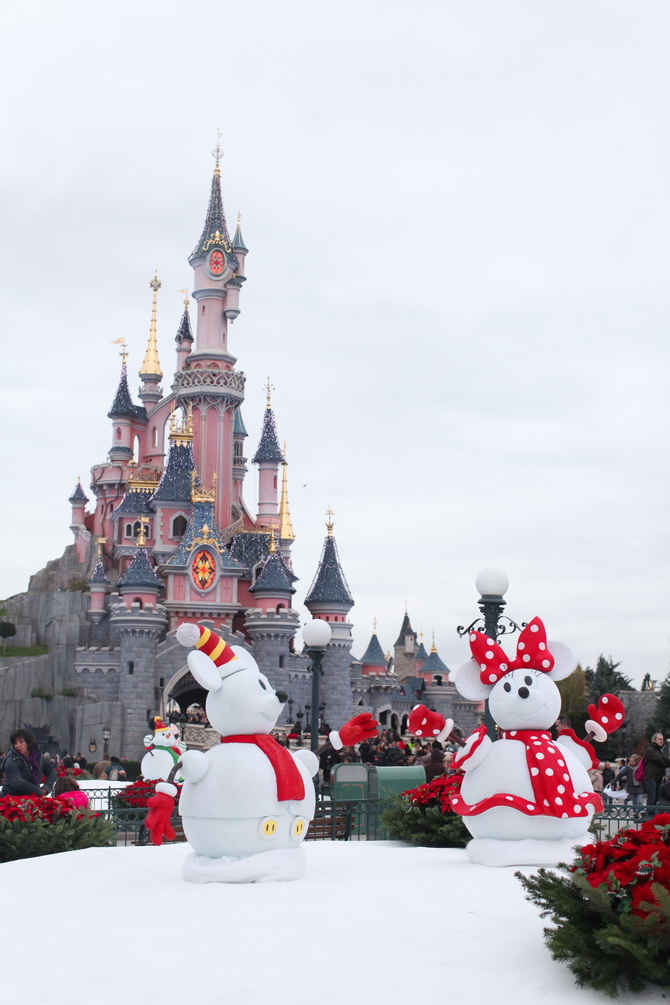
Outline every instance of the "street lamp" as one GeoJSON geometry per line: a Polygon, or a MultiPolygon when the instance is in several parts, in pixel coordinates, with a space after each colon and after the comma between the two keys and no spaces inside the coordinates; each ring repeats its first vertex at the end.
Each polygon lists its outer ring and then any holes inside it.
{"type": "MultiPolygon", "coordinates": [[[[509,585],[508,575],[500,569],[488,567],[478,573],[475,584],[480,596],[477,603],[483,617],[475,619],[468,627],[458,626],[457,632],[461,637],[470,634],[473,630],[484,631],[487,637],[495,641],[502,635],[520,630],[518,625],[502,613],[506,603],[504,597],[509,585]]],[[[485,700],[485,723],[490,737],[495,740],[495,723],[490,713],[488,700],[485,700]]]]}
{"type": "Polygon", "coordinates": [[[103,759],[105,760],[109,759],[109,742],[111,735],[111,730],[108,724],[103,727],[102,734],[104,743],[103,752],[103,759]]]}
{"type": "Polygon", "coordinates": [[[310,746],[313,751],[317,750],[319,739],[319,705],[320,679],[322,672],[321,665],[325,649],[332,636],[331,626],[321,619],[313,619],[304,626],[302,633],[311,661],[312,680],[311,723],[310,746]]]}

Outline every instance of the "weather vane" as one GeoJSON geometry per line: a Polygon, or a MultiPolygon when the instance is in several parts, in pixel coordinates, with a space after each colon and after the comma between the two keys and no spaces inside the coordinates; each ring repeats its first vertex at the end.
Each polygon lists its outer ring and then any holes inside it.
{"type": "Polygon", "coordinates": [[[217,144],[215,148],[212,152],[212,156],[214,157],[216,164],[216,168],[218,169],[220,160],[223,155],[223,151],[221,145],[222,133],[219,128],[217,131],[217,144]]]}
{"type": "Polygon", "coordinates": [[[115,340],[112,340],[111,344],[116,344],[121,346],[119,352],[122,358],[123,365],[125,365],[128,354],[128,349],[127,344],[124,337],[120,337],[115,340]]]}
{"type": "Polygon", "coordinates": [[[183,293],[185,298],[184,300],[184,304],[185,308],[188,308],[190,303],[188,295],[188,289],[180,289],[176,291],[182,293],[183,293]]]}

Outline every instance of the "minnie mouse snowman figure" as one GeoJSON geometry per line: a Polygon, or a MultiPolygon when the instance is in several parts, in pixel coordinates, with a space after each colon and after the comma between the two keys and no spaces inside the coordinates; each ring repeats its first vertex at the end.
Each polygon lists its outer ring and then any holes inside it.
{"type": "MultiPolygon", "coordinates": [[[[555,682],[569,677],[578,662],[572,650],[562,642],[547,641],[543,622],[537,616],[520,633],[515,659],[510,659],[500,645],[481,631],[471,631],[469,638],[473,658],[460,668],[455,677],[456,690],[471,701],[488,699],[490,712],[499,729],[499,739],[491,740],[484,725],[468,738],[451,766],[464,772],[460,794],[451,798],[454,811],[461,814],[473,838],[466,850],[472,862],[487,865],[550,865],[571,857],[573,847],[589,843],[588,828],[594,813],[603,809],[601,797],[594,792],[587,771],[599,762],[589,739],[601,742],[624,722],[624,706],[614,695],[605,695],[588,708],[587,740],[579,739],[572,729],[561,729],[555,742],[549,732],[558,719],[562,700],[555,682]]],[[[447,738],[454,722],[419,706],[410,714],[410,731],[447,738]]]]}

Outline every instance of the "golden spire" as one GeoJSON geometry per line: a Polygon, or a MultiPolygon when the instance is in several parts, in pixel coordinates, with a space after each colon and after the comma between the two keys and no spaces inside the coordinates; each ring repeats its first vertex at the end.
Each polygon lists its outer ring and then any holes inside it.
{"type": "Polygon", "coordinates": [[[269,545],[269,549],[268,547],[269,554],[276,554],[277,548],[275,536],[274,527],[271,527],[271,539],[269,545]]]}
{"type": "Polygon", "coordinates": [[[155,275],[149,285],[153,292],[152,311],[149,337],[146,351],[143,363],[139,372],[140,376],[147,375],[162,377],[163,373],[160,366],[158,354],[156,328],[156,312],[157,292],[160,288],[162,284],[158,278],[156,269],[155,275]]]}
{"type": "Polygon", "coordinates": [[[431,653],[435,652],[436,653],[437,651],[435,643],[435,633],[433,629],[432,636],[432,640],[431,653]]]}
{"type": "Polygon", "coordinates": [[[117,344],[121,346],[119,353],[122,359],[122,364],[125,366],[128,354],[128,350],[126,342],[122,336],[111,342],[111,344],[117,344]]]}
{"type": "Polygon", "coordinates": [[[139,519],[140,527],[137,539],[137,543],[138,547],[143,548],[146,546],[147,541],[147,537],[145,529],[149,527],[149,522],[146,518],[140,517],[139,519]]]}
{"type": "Polygon", "coordinates": [[[269,410],[271,409],[271,393],[275,388],[271,383],[269,377],[268,377],[266,385],[264,385],[266,392],[266,409],[269,410]]]}
{"type": "Polygon", "coordinates": [[[332,538],[333,534],[333,528],[334,524],[332,519],[334,514],[330,505],[326,512],[327,520],[326,524],[327,530],[327,536],[332,538]]]}
{"type": "Polygon", "coordinates": [[[223,151],[221,147],[222,132],[219,128],[217,131],[217,144],[215,148],[211,153],[215,160],[215,169],[214,174],[220,177],[220,160],[223,155],[223,151]]]}
{"type": "Polygon", "coordinates": [[[282,482],[279,513],[280,518],[279,533],[280,540],[291,541],[295,540],[295,534],[292,527],[290,516],[288,499],[287,480],[286,442],[284,442],[284,448],[283,452],[284,456],[282,476],[282,482]]]}
{"type": "Polygon", "coordinates": [[[102,562],[103,558],[103,550],[102,548],[103,544],[107,543],[107,538],[102,536],[96,538],[97,550],[97,562],[102,562]]]}

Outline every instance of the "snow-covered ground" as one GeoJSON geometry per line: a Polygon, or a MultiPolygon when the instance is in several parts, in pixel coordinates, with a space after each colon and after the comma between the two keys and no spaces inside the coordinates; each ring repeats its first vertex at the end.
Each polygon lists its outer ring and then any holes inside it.
{"type": "MultiPolygon", "coordinates": [[[[554,962],[542,941],[543,924],[535,907],[527,902],[513,870],[470,865],[463,851],[416,848],[393,842],[308,842],[306,878],[295,882],[251,885],[196,885],[183,881],[180,870],[189,845],[86,850],[0,865],[0,885],[5,918],[0,946],[2,1002],[34,1005],[144,1005],[207,1002],[239,1005],[361,1005],[473,1003],[565,1005],[604,1005],[609,999],[592,990],[577,989],[567,968],[554,962]]],[[[663,993],[651,987],[640,995],[624,995],[618,1001],[624,1005],[662,1002],[663,993]]]]}

